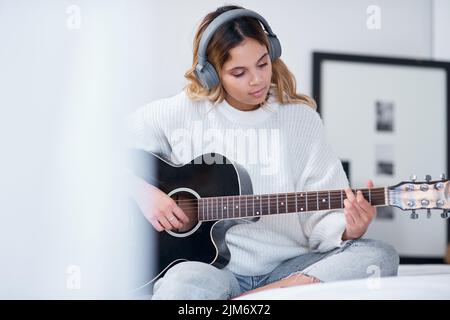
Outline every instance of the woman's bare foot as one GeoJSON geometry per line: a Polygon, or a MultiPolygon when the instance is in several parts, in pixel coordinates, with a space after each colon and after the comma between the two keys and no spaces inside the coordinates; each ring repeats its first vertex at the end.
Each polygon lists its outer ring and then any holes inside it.
{"type": "Polygon", "coordinates": [[[311,284],[318,283],[321,281],[317,279],[316,278],[304,275],[305,274],[294,274],[286,278],[280,280],[261,287],[255,289],[244,293],[236,297],[242,297],[242,296],[257,292],[266,290],[270,289],[287,287],[299,285],[306,285],[311,284]]]}

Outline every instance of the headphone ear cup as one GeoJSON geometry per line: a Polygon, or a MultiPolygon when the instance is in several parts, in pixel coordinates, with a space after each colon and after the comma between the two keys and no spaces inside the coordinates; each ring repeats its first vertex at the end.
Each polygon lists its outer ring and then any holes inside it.
{"type": "Polygon", "coordinates": [[[219,78],[217,73],[214,67],[208,62],[206,62],[206,63],[201,71],[196,70],[195,72],[198,79],[201,83],[203,87],[209,90],[210,90],[219,84],[219,78]]]}
{"type": "Polygon", "coordinates": [[[282,51],[280,42],[276,36],[271,36],[269,35],[268,37],[270,48],[269,52],[271,60],[272,61],[276,60],[277,59],[281,56],[282,51]]]}

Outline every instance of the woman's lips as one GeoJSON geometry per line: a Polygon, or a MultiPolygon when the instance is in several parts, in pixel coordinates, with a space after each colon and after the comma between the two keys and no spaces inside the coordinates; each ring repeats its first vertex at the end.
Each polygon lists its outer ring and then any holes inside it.
{"type": "Polygon", "coordinates": [[[265,87],[255,92],[249,94],[251,95],[258,98],[261,97],[265,90],[265,87]]]}

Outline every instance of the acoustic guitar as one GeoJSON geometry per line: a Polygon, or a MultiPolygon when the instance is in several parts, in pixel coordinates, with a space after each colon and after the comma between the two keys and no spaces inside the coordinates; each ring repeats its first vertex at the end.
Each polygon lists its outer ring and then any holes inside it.
{"type": "MultiPolygon", "coordinates": [[[[238,224],[253,222],[264,216],[336,209],[343,209],[346,196],[344,189],[266,194],[253,194],[251,181],[248,174],[242,166],[217,153],[204,154],[183,165],[175,165],[157,155],[141,150],[132,150],[132,171],[138,176],[169,195],[188,216],[190,223],[181,229],[158,232],[148,223],[155,234],[153,239],[157,239],[156,270],[150,283],[160,277],[174,264],[184,261],[198,261],[208,263],[219,268],[225,267],[230,259],[230,252],[224,240],[227,230],[238,224]]],[[[414,176],[411,181],[401,182],[393,186],[357,189],[352,190],[362,192],[366,200],[374,206],[392,206],[411,212],[411,219],[418,219],[417,209],[425,209],[429,218],[433,209],[441,210],[441,218],[448,218],[450,209],[450,184],[442,174],[441,179],[433,182],[428,174],[425,181],[416,181],[414,176]]]]}

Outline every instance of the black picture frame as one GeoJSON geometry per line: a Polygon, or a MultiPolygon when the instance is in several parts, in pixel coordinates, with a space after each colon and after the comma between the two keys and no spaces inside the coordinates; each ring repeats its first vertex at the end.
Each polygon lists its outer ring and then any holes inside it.
{"type": "MultiPolygon", "coordinates": [[[[418,59],[391,57],[387,57],[364,55],[347,54],[328,52],[313,52],[313,68],[312,85],[313,97],[317,103],[317,110],[323,117],[322,102],[322,90],[321,86],[323,75],[323,64],[328,61],[341,62],[362,63],[378,65],[412,66],[422,68],[438,68],[444,70],[446,73],[446,126],[447,137],[446,141],[447,149],[447,166],[446,171],[447,179],[450,172],[450,63],[446,62],[418,59]]],[[[421,257],[413,256],[401,256],[400,263],[441,263],[445,262],[450,263],[450,219],[447,219],[447,257],[444,256],[444,259],[438,258],[421,257]]],[[[349,177],[350,178],[349,172],[346,172],[349,177]]]]}

